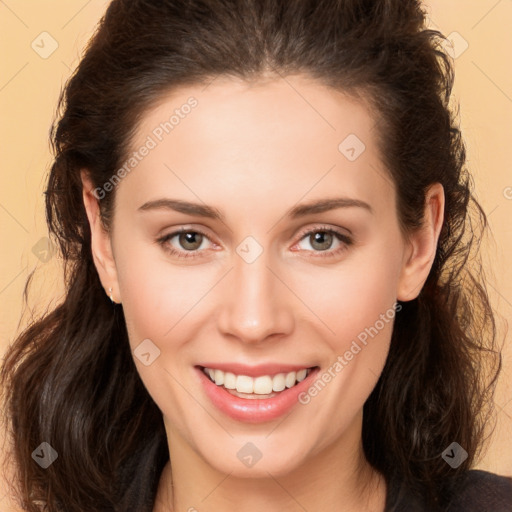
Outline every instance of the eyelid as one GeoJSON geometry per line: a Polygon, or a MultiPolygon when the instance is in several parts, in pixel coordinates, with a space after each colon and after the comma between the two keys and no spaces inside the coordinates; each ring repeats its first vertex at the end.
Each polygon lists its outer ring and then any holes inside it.
{"type": "MultiPolygon", "coordinates": [[[[210,241],[213,245],[220,245],[213,242],[212,238],[206,231],[201,228],[194,227],[190,226],[182,226],[175,229],[170,232],[165,234],[158,237],[157,238],[156,242],[163,244],[178,235],[182,233],[196,233],[201,235],[210,241]]],[[[191,253],[197,252],[204,252],[202,251],[187,251],[191,253]]],[[[187,252],[186,250],[182,252],[187,252]]]]}
{"type": "Polygon", "coordinates": [[[328,232],[336,234],[344,238],[352,240],[352,236],[351,232],[345,233],[343,232],[343,228],[336,227],[327,225],[320,225],[310,228],[310,227],[302,229],[297,236],[299,242],[306,235],[317,232],[328,232]]]}

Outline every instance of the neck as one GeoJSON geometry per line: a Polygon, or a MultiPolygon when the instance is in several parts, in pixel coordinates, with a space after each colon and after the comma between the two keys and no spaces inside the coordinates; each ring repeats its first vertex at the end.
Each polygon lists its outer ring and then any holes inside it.
{"type": "Polygon", "coordinates": [[[359,428],[358,440],[344,438],[306,459],[291,471],[282,475],[276,475],[266,471],[267,477],[246,478],[220,472],[204,461],[175,431],[170,438],[171,460],[166,466],[161,477],[154,512],[216,512],[220,510],[224,512],[296,512],[306,510],[321,510],[325,512],[354,512],[358,511],[384,512],[386,496],[386,484],[383,476],[371,467],[364,456],[359,428]]]}

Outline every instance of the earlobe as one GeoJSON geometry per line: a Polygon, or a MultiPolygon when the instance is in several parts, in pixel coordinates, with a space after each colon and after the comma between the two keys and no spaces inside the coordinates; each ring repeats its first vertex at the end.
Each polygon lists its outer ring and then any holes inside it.
{"type": "Polygon", "coordinates": [[[427,279],[436,255],[438,241],[444,219],[444,189],[440,183],[434,183],[427,191],[425,204],[423,225],[410,235],[400,276],[397,294],[397,299],[401,301],[410,301],[417,297],[427,279]]]}
{"type": "Polygon", "coordinates": [[[113,302],[120,303],[119,296],[119,290],[116,266],[112,250],[111,239],[110,235],[104,228],[101,221],[99,200],[94,194],[94,186],[87,172],[84,170],[81,171],[81,178],[83,190],[83,199],[85,208],[89,223],[91,234],[91,248],[93,260],[103,287],[113,302]]]}

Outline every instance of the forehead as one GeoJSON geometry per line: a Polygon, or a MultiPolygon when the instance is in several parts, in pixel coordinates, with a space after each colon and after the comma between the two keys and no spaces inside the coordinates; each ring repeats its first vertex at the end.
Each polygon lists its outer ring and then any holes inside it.
{"type": "Polygon", "coordinates": [[[377,144],[377,135],[374,113],[361,101],[302,76],[296,76],[249,83],[222,77],[215,78],[210,84],[184,87],[165,96],[143,116],[131,145],[132,151],[138,152],[145,145],[151,147],[137,163],[123,185],[140,203],[166,191],[173,195],[185,194],[187,199],[208,198],[208,203],[225,201],[229,197],[253,199],[258,195],[261,200],[279,193],[286,203],[296,202],[307,193],[309,199],[335,191],[356,196],[362,200],[372,195],[382,195],[383,188],[387,188],[385,195],[375,200],[388,204],[393,195],[393,185],[382,165],[377,144]]]}
{"type": "MultiPolygon", "coordinates": [[[[233,146],[257,150],[257,143],[271,143],[277,140],[282,144],[290,144],[301,139],[322,139],[337,150],[339,141],[351,133],[371,144],[375,127],[374,114],[361,100],[345,93],[328,87],[308,77],[300,75],[248,83],[237,79],[218,77],[208,84],[183,87],[163,96],[153,108],[145,114],[137,132],[134,144],[142,143],[146,135],[152,133],[159,140],[172,132],[172,140],[184,142],[184,138],[190,139],[190,131],[204,144],[211,144],[214,149],[222,150],[221,143],[225,142],[233,146]],[[252,140],[246,140],[249,133],[252,140]],[[195,107],[188,106],[193,101],[195,107]],[[184,136],[181,140],[180,133],[184,136]]],[[[300,147],[296,147],[294,153],[302,152],[300,147]]],[[[309,150],[311,145],[306,145],[301,149],[309,150]]]]}

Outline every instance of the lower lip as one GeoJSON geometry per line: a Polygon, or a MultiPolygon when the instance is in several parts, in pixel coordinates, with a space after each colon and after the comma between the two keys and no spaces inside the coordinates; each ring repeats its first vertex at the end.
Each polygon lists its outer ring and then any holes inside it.
{"type": "Polygon", "coordinates": [[[309,388],[320,368],[315,367],[304,380],[300,382],[291,388],[287,388],[272,398],[258,399],[246,399],[235,396],[230,393],[222,386],[218,386],[207,377],[202,368],[195,368],[197,370],[206,394],[214,405],[222,412],[235,420],[251,423],[260,423],[276,419],[285,414],[298,402],[298,395],[302,392],[309,388]]]}

